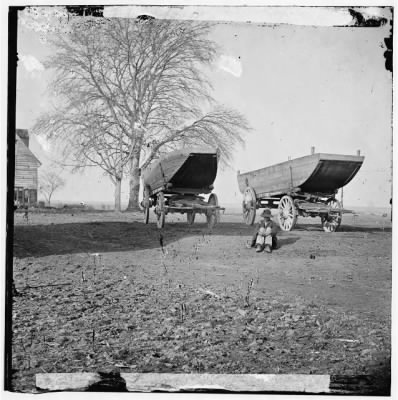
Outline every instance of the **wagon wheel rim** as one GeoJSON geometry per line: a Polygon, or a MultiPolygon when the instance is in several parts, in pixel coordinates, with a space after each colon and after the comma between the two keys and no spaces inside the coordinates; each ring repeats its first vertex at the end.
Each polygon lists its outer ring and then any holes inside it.
{"type": "Polygon", "coordinates": [[[187,215],[187,222],[190,226],[191,225],[194,223],[195,217],[195,213],[193,212],[188,212],[187,215]]]}
{"type": "Polygon", "coordinates": [[[297,220],[297,211],[292,198],[289,196],[283,196],[279,202],[278,213],[278,217],[280,226],[283,231],[291,231],[295,225],[297,220]]]}
{"type": "Polygon", "coordinates": [[[160,229],[164,227],[165,219],[165,200],[163,192],[160,192],[157,197],[156,213],[157,217],[157,227],[160,229]]]}
{"type": "Polygon", "coordinates": [[[242,208],[244,222],[248,225],[253,225],[255,219],[256,213],[256,195],[253,188],[249,187],[248,186],[245,190],[243,195],[242,208]]]}
{"type": "Polygon", "coordinates": [[[341,203],[336,199],[333,199],[328,202],[328,204],[332,210],[340,210],[339,212],[331,214],[327,214],[322,220],[322,226],[325,232],[332,233],[330,232],[335,232],[339,227],[341,223],[342,219],[341,203]]]}
{"type": "Polygon", "coordinates": [[[145,207],[144,212],[144,223],[147,224],[149,223],[149,207],[145,207]]]}
{"type": "Polygon", "coordinates": [[[149,192],[148,188],[145,188],[144,191],[144,199],[143,203],[144,209],[144,223],[147,224],[148,224],[149,220],[149,211],[150,207],[149,200],[150,202],[149,196],[149,192]]]}
{"type": "MultiPolygon", "coordinates": [[[[206,215],[207,220],[208,228],[211,229],[220,221],[220,211],[217,209],[208,212],[206,215]]],[[[217,194],[213,193],[209,196],[208,203],[208,204],[214,206],[218,206],[219,204],[217,194]]]]}

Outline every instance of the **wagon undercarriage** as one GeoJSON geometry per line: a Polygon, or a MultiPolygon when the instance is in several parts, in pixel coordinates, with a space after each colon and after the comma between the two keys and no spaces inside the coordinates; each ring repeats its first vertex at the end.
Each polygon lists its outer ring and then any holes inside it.
{"type": "Polygon", "coordinates": [[[277,195],[257,198],[253,188],[247,187],[244,193],[243,205],[243,214],[245,223],[251,225],[254,223],[257,208],[278,208],[278,219],[281,230],[290,231],[295,227],[298,217],[320,217],[323,229],[327,232],[333,232],[337,230],[341,223],[343,213],[350,213],[350,210],[343,209],[340,202],[335,198],[335,194],[316,194],[297,192],[277,196],[277,195]]]}
{"type": "Polygon", "coordinates": [[[148,223],[149,219],[149,208],[154,206],[153,210],[157,218],[157,224],[158,228],[163,228],[165,221],[166,214],[172,213],[187,214],[187,224],[193,224],[197,214],[202,214],[206,215],[207,223],[209,228],[213,228],[215,224],[219,222],[220,218],[220,211],[224,211],[226,209],[219,206],[216,194],[212,193],[206,202],[203,196],[192,194],[169,194],[171,193],[166,194],[162,191],[153,196],[149,196],[149,192],[144,192],[144,199],[143,203],[145,223],[148,223]]]}

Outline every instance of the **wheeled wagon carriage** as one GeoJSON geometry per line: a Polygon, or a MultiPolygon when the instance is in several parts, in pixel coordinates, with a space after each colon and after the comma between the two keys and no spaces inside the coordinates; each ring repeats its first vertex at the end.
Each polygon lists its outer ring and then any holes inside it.
{"type": "Polygon", "coordinates": [[[309,217],[320,217],[323,229],[327,232],[333,232],[340,226],[343,214],[351,211],[343,209],[341,203],[335,198],[338,190],[349,183],[359,170],[364,160],[364,156],[356,156],[316,153],[257,170],[240,174],[238,170],[238,184],[243,197],[242,207],[245,224],[253,225],[256,214],[256,209],[264,207],[278,209],[278,217],[280,228],[285,231],[289,231],[293,229],[297,221],[298,216],[309,217]]]}
{"type": "Polygon", "coordinates": [[[208,227],[212,228],[220,219],[220,211],[225,209],[219,206],[217,195],[211,192],[214,188],[213,184],[217,174],[218,160],[218,153],[199,149],[184,149],[174,151],[159,159],[142,172],[144,191],[142,205],[144,209],[144,223],[149,223],[149,211],[152,206],[156,215],[158,228],[163,228],[167,213],[175,213],[186,214],[188,224],[193,224],[196,214],[206,214],[208,227]],[[203,195],[211,194],[206,201],[203,195]]]}

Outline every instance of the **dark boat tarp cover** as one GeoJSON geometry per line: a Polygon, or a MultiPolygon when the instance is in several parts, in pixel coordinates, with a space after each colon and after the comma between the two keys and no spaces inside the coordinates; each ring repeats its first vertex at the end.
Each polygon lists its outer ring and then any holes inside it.
{"type": "Polygon", "coordinates": [[[363,162],[364,157],[353,157],[350,159],[338,159],[338,157],[334,156],[327,158],[327,154],[322,156],[321,156],[318,164],[313,172],[301,186],[301,190],[305,192],[331,192],[340,188],[348,184],[358,172],[363,162]]]}
{"type": "Polygon", "coordinates": [[[195,189],[208,188],[212,185],[217,175],[218,157],[216,151],[204,148],[185,148],[187,149],[178,150],[171,152],[157,160],[144,170],[142,174],[144,185],[148,186],[152,191],[163,187],[167,184],[172,184],[172,188],[191,188],[195,189]]]}

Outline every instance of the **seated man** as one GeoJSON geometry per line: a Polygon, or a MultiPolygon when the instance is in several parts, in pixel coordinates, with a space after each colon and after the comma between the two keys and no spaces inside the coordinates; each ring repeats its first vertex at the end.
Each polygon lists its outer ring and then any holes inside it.
{"type": "Polygon", "coordinates": [[[265,208],[261,215],[262,219],[260,220],[254,233],[249,247],[256,247],[256,252],[260,252],[264,250],[268,253],[272,253],[272,249],[277,249],[277,243],[276,230],[273,222],[271,218],[271,209],[265,208]]]}

